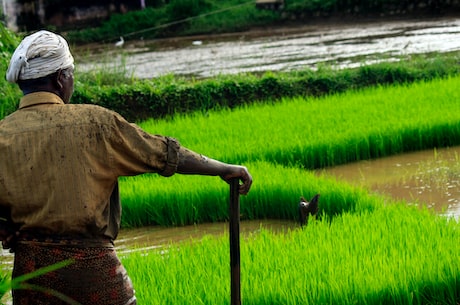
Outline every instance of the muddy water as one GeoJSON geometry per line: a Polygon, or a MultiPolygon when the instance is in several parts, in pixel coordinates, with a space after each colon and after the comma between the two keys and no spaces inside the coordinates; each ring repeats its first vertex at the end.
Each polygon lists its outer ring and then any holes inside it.
{"type": "Polygon", "coordinates": [[[406,201],[410,204],[422,205],[434,209],[437,213],[460,218],[460,146],[455,147],[430,150],[404,154],[375,160],[358,162],[321,170],[317,172],[334,176],[346,181],[366,188],[373,191],[406,201]]]}
{"type": "MultiPolygon", "coordinates": [[[[116,242],[117,251],[121,256],[125,253],[130,253],[134,251],[148,249],[155,249],[160,250],[171,243],[175,243],[188,241],[192,239],[197,240],[201,239],[204,235],[222,236],[229,233],[229,223],[216,223],[212,224],[204,224],[181,227],[166,228],[158,227],[151,227],[135,229],[122,230],[119,237],[116,242]]],[[[240,225],[240,233],[243,236],[249,233],[255,233],[259,231],[263,228],[271,230],[274,232],[285,232],[291,229],[298,228],[298,224],[292,221],[284,220],[277,220],[272,219],[266,220],[241,221],[240,225]]]]}
{"type": "MultiPolygon", "coordinates": [[[[319,170],[318,174],[331,175],[348,182],[367,188],[372,191],[406,201],[410,204],[422,205],[434,209],[437,213],[454,217],[460,218],[460,146],[449,148],[433,149],[417,152],[403,154],[375,160],[365,161],[319,170]]],[[[171,242],[180,242],[191,238],[198,239],[205,235],[223,235],[228,229],[228,223],[218,223],[174,228],[164,228],[154,227],[129,230],[122,230],[117,241],[117,248],[120,253],[131,252],[134,247],[160,249],[171,242]]],[[[297,228],[298,224],[292,221],[280,220],[265,220],[261,221],[241,221],[241,233],[256,232],[262,227],[277,231],[282,231],[297,228]]]]}
{"type": "Polygon", "coordinates": [[[315,68],[318,64],[327,63],[339,67],[350,67],[382,61],[396,60],[403,55],[433,52],[446,52],[460,50],[460,19],[440,19],[418,20],[334,25],[334,24],[309,25],[301,27],[269,29],[229,35],[194,37],[187,38],[128,42],[123,48],[115,48],[113,44],[81,47],[76,49],[79,63],[78,68],[84,71],[95,69],[111,69],[118,66],[139,78],[150,78],[168,74],[201,77],[248,72],[275,71],[291,71],[308,67],[315,68]]]}

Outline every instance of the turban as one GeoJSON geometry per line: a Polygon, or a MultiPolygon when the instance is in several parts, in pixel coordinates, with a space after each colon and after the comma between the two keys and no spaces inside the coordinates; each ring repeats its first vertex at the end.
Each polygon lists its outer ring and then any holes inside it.
{"type": "Polygon", "coordinates": [[[43,30],[35,33],[24,38],[13,54],[6,74],[6,79],[10,82],[15,83],[19,80],[23,80],[40,78],[51,74],[59,70],[74,67],[74,60],[66,40],[61,36],[48,31],[43,30]]]}

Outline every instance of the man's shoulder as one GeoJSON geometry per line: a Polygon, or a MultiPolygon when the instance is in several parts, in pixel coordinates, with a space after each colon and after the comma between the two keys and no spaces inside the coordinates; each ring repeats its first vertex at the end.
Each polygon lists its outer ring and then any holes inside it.
{"type": "Polygon", "coordinates": [[[104,107],[98,105],[92,104],[67,104],[68,108],[72,114],[78,117],[84,117],[91,120],[96,121],[101,121],[107,123],[120,120],[124,120],[121,115],[114,111],[104,107]]]}
{"type": "Polygon", "coordinates": [[[77,113],[84,113],[101,116],[107,116],[109,117],[114,116],[118,116],[119,114],[109,109],[98,105],[92,104],[66,104],[66,105],[70,111],[77,113]]]}

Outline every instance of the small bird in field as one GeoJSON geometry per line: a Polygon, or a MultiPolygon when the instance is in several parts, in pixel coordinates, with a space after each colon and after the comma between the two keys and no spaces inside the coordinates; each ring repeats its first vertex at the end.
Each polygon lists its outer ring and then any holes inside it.
{"type": "Polygon", "coordinates": [[[301,226],[309,224],[308,223],[308,219],[310,215],[314,216],[318,213],[319,207],[319,200],[320,194],[316,194],[310,201],[308,201],[303,197],[300,198],[299,207],[298,205],[299,213],[299,218],[300,224],[301,226]]]}
{"type": "Polygon", "coordinates": [[[120,37],[120,40],[115,43],[115,46],[118,47],[122,47],[124,45],[124,41],[123,37],[120,37]]]}

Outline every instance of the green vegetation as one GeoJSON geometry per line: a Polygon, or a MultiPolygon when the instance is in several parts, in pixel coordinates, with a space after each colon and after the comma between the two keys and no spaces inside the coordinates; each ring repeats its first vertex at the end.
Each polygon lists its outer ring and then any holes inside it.
{"type": "MultiPolygon", "coordinates": [[[[306,228],[277,233],[261,228],[260,232],[244,236],[241,240],[241,289],[242,303],[250,305],[293,304],[457,304],[460,299],[460,266],[457,262],[460,249],[459,236],[459,223],[436,217],[426,210],[422,211],[402,205],[391,205],[384,207],[384,200],[379,200],[381,208],[369,212],[345,213],[329,221],[312,221],[306,228]]],[[[206,237],[199,242],[193,240],[189,243],[173,244],[158,251],[151,250],[132,253],[122,259],[132,278],[139,302],[143,304],[230,304],[229,242],[227,235],[219,238],[206,237]]]]}
{"type": "Polygon", "coordinates": [[[103,21],[99,27],[89,29],[83,28],[78,30],[68,31],[67,36],[71,42],[77,44],[93,42],[113,42],[121,35],[128,39],[149,39],[176,36],[237,32],[257,27],[295,23],[304,24],[314,21],[326,21],[330,18],[335,21],[351,18],[355,20],[361,18],[393,18],[397,16],[436,16],[448,13],[458,12],[460,8],[459,4],[448,0],[429,1],[369,0],[285,0],[284,10],[276,11],[256,8],[255,0],[229,0],[225,1],[211,0],[172,0],[162,5],[147,6],[144,10],[134,11],[123,14],[114,14],[107,20],[103,21]]]}
{"type": "MultiPolygon", "coordinates": [[[[121,179],[120,188],[123,204],[122,227],[137,227],[151,225],[175,226],[199,223],[223,221],[228,219],[228,185],[217,178],[198,176],[186,176],[176,175],[167,179],[152,175],[143,175],[121,179]]],[[[266,162],[249,162],[244,164],[251,170],[255,183],[249,195],[241,198],[241,219],[297,219],[297,206],[300,196],[310,198],[317,193],[322,193],[320,211],[330,217],[347,212],[372,211],[376,205],[373,199],[361,188],[353,187],[330,178],[323,177],[319,178],[312,173],[295,167],[291,168],[266,162]]]]}
{"type": "MultiPolygon", "coordinates": [[[[150,133],[166,134],[178,138],[187,147],[218,159],[233,163],[249,163],[251,169],[257,171],[253,178],[261,184],[259,189],[256,183],[251,194],[243,199],[242,210],[243,216],[251,219],[266,218],[294,218],[295,212],[291,206],[280,206],[280,202],[295,204],[302,190],[332,194],[337,188],[326,181],[318,182],[315,177],[306,178],[298,174],[283,175],[270,164],[252,164],[252,162],[263,161],[288,167],[314,169],[427,148],[460,145],[460,113],[458,109],[460,76],[447,79],[396,86],[371,88],[318,98],[288,98],[273,104],[266,103],[238,108],[185,116],[177,116],[170,120],[149,120],[139,124],[150,133]]],[[[182,225],[200,222],[219,221],[227,218],[223,185],[209,185],[203,177],[194,178],[179,176],[166,179],[150,175],[124,179],[121,184],[126,225],[133,226],[154,224],[169,225],[182,225]]],[[[337,195],[331,200],[326,196],[321,199],[323,208],[329,216],[347,208],[346,205],[356,200],[345,200],[346,196],[337,195]]]]}
{"type": "Polygon", "coordinates": [[[261,26],[279,19],[280,13],[268,11],[260,11],[255,8],[254,1],[242,0],[215,1],[211,0],[173,0],[166,5],[159,7],[148,7],[143,10],[130,12],[125,14],[114,14],[98,28],[82,29],[75,31],[69,31],[66,35],[71,43],[78,44],[92,42],[108,42],[117,40],[120,35],[128,39],[148,39],[182,35],[189,35],[230,32],[246,30],[254,26],[261,26]]]}
{"type": "Polygon", "coordinates": [[[260,101],[270,100],[274,101],[282,97],[305,96],[318,96],[377,85],[410,83],[421,80],[427,80],[459,74],[460,68],[458,64],[460,52],[448,54],[431,54],[407,57],[399,62],[382,63],[350,69],[339,70],[332,67],[322,67],[318,71],[306,70],[283,73],[276,73],[268,72],[261,75],[250,74],[224,75],[209,79],[200,80],[177,77],[171,75],[149,80],[134,80],[123,68],[119,68],[110,81],[111,76],[103,77],[104,73],[92,77],[90,81],[86,81],[87,76],[83,76],[83,81],[79,81],[80,75],[76,76],[77,83],[75,92],[72,99],[73,103],[92,103],[106,107],[116,111],[131,121],[137,121],[152,118],[162,118],[195,111],[206,112],[213,109],[231,108],[260,101]]]}
{"type": "MultiPolygon", "coordinates": [[[[295,219],[299,196],[309,197],[321,192],[320,215],[305,228],[277,234],[262,228],[260,234],[245,235],[241,243],[242,295],[244,304],[455,304],[460,302],[459,221],[435,215],[427,210],[410,207],[325,176],[318,177],[306,170],[358,160],[431,147],[458,145],[460,141],[460,130],[458,61],[436,57],[413,69],[404,63],[386,64],[345,71],[322,70],[316,74],[310,71],[276,75],[246,76],[257,84],[224,80],[181,80],[179,85],[173,76],[169,87],[165,78],[163,86],[150,84],[109,86],[110,79],[102,74],[84,76],[105,85],[98,91],[86,83],[78,84],[77,99],[96,102],[128,113],[129,109],[156,98],[153,92],[176,98],[159,100],[167,119],[139,122],[148,131],[175,136],[186,146],[210,156],[229,162],[243,162],[253,173],[254,185],[250,195],[241,198],[242,219],[275,218],[295,219]],[[220,98],[213,93],[216,87],[223,98],[248,92],[243,99],[236,102],[210,107],[201,106],[220,98]],[[303,87],[303,93],[287,97],[275,96],[267,101],[269,94],[288,87],[290,81],[292,90],[303,87]],[[302,87],[290,77],[306,77],[302,87]],[[206,96],[197,94],[199,86],[208,87],[206,96]],[[119,101],[128,96],[133,98],[121,106],[119,101]],[[164,101],[182,101],[170,104],[164,101]]],[[[142,251],[121,257],[135,285],[140,304],[229,304],[229,277],[228,236],[172,245],[160,251],[142,251]]],[[[121,179],[124,227],[152,224],[175,225],[226,220],[228,216],[228,186],[217,178],[205,177],[176,176],[166,179],[151,174],[121,179]]],[[[6,98],[2,105],[2,117],[18,99],[15,91],[6,91],[0,79],[6,98]]],[[[0,282],[0,296],[10,287],[5,276],[0,282]]],[[[4,66],[8,59],[2,58],[1,62],[4,66]]]]}
{"type": "Polygon", "coordinates": [[[17,107],[20,96],[20,92],[16,85],[9,84],[5,79],[4,74],[7,70],[9,61],[12,54],[19,43],[19,39],[12,33],[0,22],[0,69],[2,76],[0,79],[0,93],[1,98],[0,109],[0,118],[2,118],[16,109],[17,107]]]}

